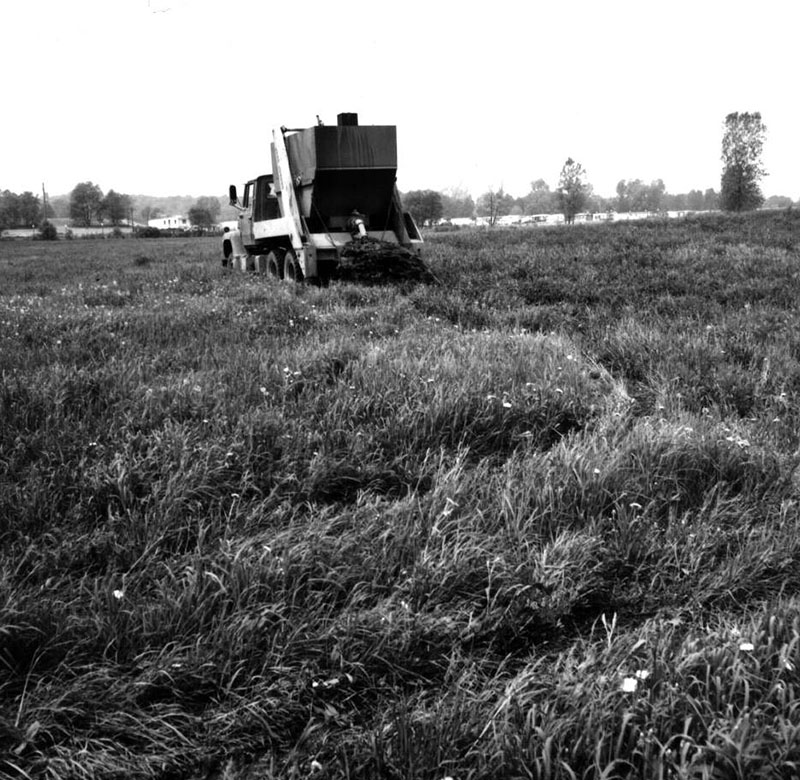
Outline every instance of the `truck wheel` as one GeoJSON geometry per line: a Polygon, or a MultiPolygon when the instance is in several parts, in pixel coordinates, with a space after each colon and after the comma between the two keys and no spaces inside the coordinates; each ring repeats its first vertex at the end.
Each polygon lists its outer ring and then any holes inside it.
{"type": "Polygon", "coordinates": [[[278,250],[271,250],[266,256],[266,266],[268,275],[279,280],[283,278],[283,266],[284,268],[282,253],[278,250]]]}
{"type": "Polygon", "coordinates": [[[284,281],[291,282],[299,283],[303,281],[303,274],[299,263],[293,250],[288,250],[285,255],[284,264],[284,281]]]}

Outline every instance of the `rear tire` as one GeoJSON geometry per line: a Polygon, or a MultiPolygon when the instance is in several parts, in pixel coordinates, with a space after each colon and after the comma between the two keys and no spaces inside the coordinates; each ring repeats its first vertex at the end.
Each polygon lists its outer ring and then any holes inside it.
{"type": "Polygon", "coordinates": [[[284,280],[288,282],[301,283],[303,280],[303,273],[294,251],[290,249],[286,252],[284,260],[284,280]]]}
{"type": "Polygon", "coordinates": [[[269,276],[279,280],[283,278],[283,273],[284,265],[282,253],[280,250],[271,250],[266,256],[266,271],[269,276]]]}

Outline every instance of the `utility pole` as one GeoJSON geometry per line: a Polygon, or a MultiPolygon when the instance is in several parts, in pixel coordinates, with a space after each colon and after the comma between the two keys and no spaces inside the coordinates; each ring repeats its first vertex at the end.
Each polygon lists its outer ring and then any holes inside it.
{"type": "Polygon", "coordinates": [[[47,222],[47,199],[44,181],[42,184],[42,194],[43,192],[42,207],[43,210],[42,215],[42,223],[47,222]]]}

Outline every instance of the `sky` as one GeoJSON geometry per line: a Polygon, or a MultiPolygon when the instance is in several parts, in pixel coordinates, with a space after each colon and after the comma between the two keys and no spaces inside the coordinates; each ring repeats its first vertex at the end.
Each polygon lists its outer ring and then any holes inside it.
{"type": "Polygon", "coordinates": [[[84,180],[130,195],[224,195],[230,183],[240,184],[270,170],[269,142],[275,126],[309,127],[319,119],[334,125],[338,112],[357,112],[361,124],[397,125],[399,189],[465,190],[475,196],[494,188],[522,197],[540,177],[553,188],[568,156],[581,163],[596,193],[611,197],[620,179],[663,180],[669,193],[719,188],[724,117],[732,111],[760,111],[766,127],[764,194],[800,198],[800,104],[795,95],[800,4],[797,0],[660,0],[574,0],[567,2],[528,0],[371,0],[365,3],[301,0],[2,0],[3,34],[0,61],[5,84],[0,135],[0,189],[66,194],[84,180]]]}

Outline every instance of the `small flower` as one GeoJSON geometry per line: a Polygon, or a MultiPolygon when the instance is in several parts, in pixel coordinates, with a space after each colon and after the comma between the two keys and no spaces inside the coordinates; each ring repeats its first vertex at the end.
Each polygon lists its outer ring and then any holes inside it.
{"type": "Polygon", "coordinates": [[[647,680],[650,675],[650,670],[636,670],[635,675],[636,679],[642,681],[647,680]]]}
{"type": "Polygon", "coordinates": [[[600,475],[601,473],[600,469],[598,468],[594,468],[593,470],[593,474],[596,475],[600,475]]]}
{"type": "Polygon", "coordinates": [[[310,769],[312,774],[322,773],[323,767],[321,763],[316,760],[312,760],[310,764],[310,769]]]}
{"type": "Polygon", "coordinates": [[[503,401],[502,406],[505,408],[510,408],[512,407],[512,403],[508,400],[507,399],[503,401]]]}
{"type": "Polygon", "coordinates": [[[631,693],[636,691],[638,686],[638,680],[634,677],[625,677],[622,682],[621,690],[626,693],[631,693]]]}
{"type": "Polygon", "coordinates": [[[448,497],[444,508],[442,511],[442,515],[446,517],[450,515],[459,505],[452,499],[448,497]]]}
{"type": "Polygon", "coordinates": [[[119,600],[123,599],[124,595],[124,591],[123,591],[119,589],[115,589],[112,593],[112,594],[115,599],[119,600]]]}
{"type": "Polygon", "coordinates": [[[741,651],[750,652],[754,650],[754,644],[750,642],[742,642],[739,644],[739,648],[741,651]]]}

